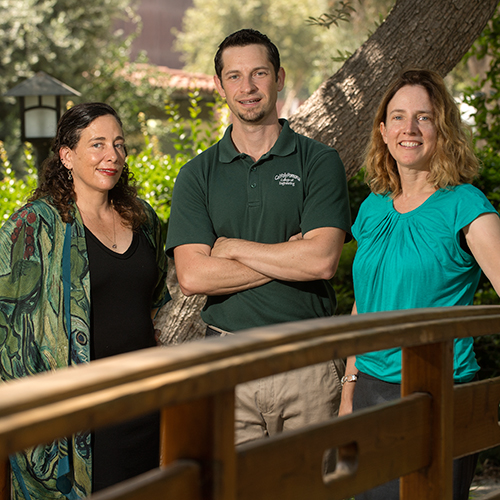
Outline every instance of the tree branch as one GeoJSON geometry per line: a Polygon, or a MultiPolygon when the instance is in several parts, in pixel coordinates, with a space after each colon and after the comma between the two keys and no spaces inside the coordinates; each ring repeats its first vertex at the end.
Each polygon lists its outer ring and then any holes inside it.
{"type": "Polygon", "coordinates": [[[398,0],[386,20],[364,44],[350,57],[339,71],[320,86],[318,90],[291,116],[290,121],[293,130],[336,148],[344,162],[349,178],[361,168],[361,156],[369,138],[373,117],[379,102],[388,84],[403,68],[422,67],[435,70],[444,76],[456,65],[469,49],[494,13],[499,0],[398,0]]]}

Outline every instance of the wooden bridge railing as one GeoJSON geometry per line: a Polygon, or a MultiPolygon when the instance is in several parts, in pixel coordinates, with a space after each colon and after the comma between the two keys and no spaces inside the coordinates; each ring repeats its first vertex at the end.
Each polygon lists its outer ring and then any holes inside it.
{"type": "MultiPolygon", "coordinates": [[[[452,338],[500,333],[500,307],[479,306],[404,311],[320,319],[249,330],[242,334],[166,348],[155,348],[106,359],[91,364],[11,382],[0,387],[0,460],[5,464],[10,453],[86,429],[92,429],[163,408],[161,468],[92,496],[96,500],[174,499],[185,500],[265,500],[287,499],[340,500],[397,477],[401,477],[401,500],[452,500],[452,459],[500,444],[498,413],[500,398],[500,378],[453,387],[452,375],[452,338]],[[234,448],[234,387],[239,383],[325,361],[394,346],[403,346],[403,398],[324,423],[234,448]],[[325,451],[339,447],[341,459],[334,473],[323,476],[322,461],[325,451]]],[[[0,500],[8,499],[8,479],[4,473],[0,478],[0,500]]],[[[500,492],[489,496],[488,500],[500,500],[500,492]]]]}

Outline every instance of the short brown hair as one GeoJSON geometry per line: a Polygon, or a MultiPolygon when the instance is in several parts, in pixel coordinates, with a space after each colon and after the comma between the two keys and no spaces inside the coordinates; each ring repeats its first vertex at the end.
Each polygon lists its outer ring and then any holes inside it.
{"type": "Polygon", "coordinates": [[[223,61],[222,58],[223,52],[226,48],[238,46],[242,47],[250,45],[261,45],[266,48],[269,60],[273,66],[276,80],[277,80],[280,67],[280,57],[279,52],[275,44],[267,36],[254,29],[242,29],[229,35],[223,40],[219,46],[214,59],[215,70],[219,80],[222,80],[223,61]]]}

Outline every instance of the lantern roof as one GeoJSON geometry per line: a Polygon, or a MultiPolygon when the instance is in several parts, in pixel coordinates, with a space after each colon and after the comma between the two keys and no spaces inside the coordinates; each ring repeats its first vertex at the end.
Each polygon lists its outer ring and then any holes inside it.
{"type": "Polygon", "coordinates": [[[8,96],[16,96],[16,97],[40,95],[70,95],[81,96],[80,92],[79,92],[67,85],[42,71],[40,71],[30,78],[25,80],[8,91],[3,95],[8,96]]]}

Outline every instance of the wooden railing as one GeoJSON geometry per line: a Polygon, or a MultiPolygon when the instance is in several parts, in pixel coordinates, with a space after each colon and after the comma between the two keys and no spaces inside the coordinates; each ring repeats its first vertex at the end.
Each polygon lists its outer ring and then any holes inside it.
{"type": "MultiPolygon", "coordinates": [[[[9,454],[32,445],[50,441],[83,429],[90,429],[145,414],[159,408],[163,408],[163,422],[161,468],[91,496],[95,500],[169,499],[188,500],[284,500],[340,500],[397,477],[401,477],[401,500],[452,500],[452,459],[500,444],[498,413],[500,398],[500,378],[453,387],[452,375],[453,338],[500,333],[500,307],[479,306],[403,311],[319,319],[250,330],[242,334],[166,348],[155,348],[119,356],[77,367],[7,383],[0,387],[0,459],[6,465],[9,454]],[[240,446],[234,447],[234,387],[239,383],[325,361],[394,346],[403,346],[402,399],[319,424],[240,446]],[[326,476],[321,472],[324,452],[339,448],[341,458],[335,472],[326,476]]],[[[3,473],[0,477],[1,500],[8,499],[8,478],[3,473]]],[[[489,496],[487,500],[500,499],[500,492],[489,496]]]]}

